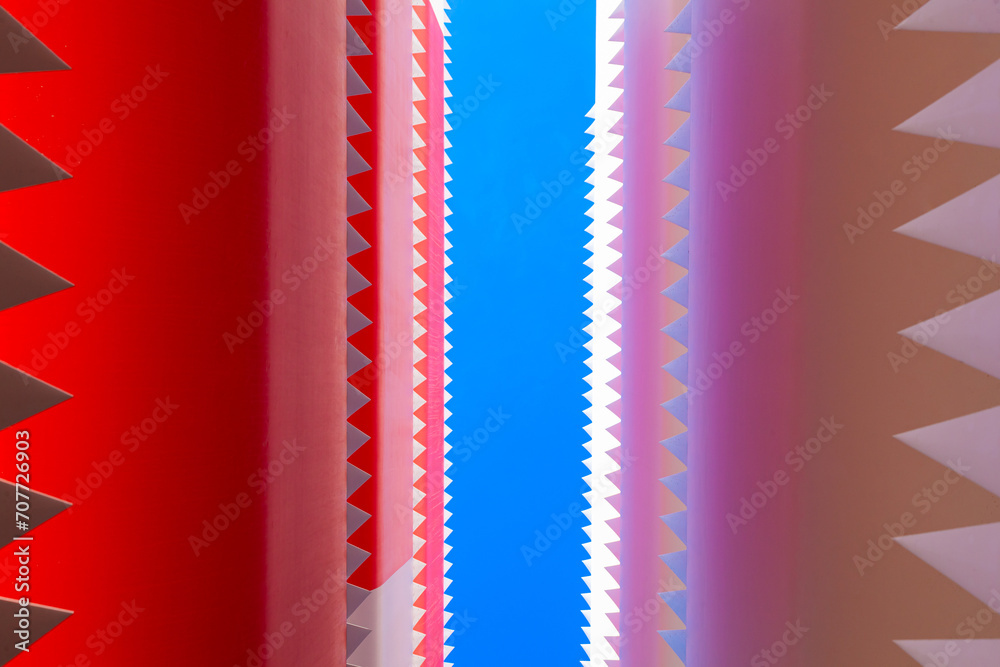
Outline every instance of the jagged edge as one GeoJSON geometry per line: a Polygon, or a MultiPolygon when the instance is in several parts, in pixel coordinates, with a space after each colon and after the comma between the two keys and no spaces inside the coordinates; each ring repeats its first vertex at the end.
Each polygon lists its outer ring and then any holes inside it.
{"type": "Polygon", "coordinates": [[[416,12],[415,7],[424,5],[424,0],[413,0],[411,5],[412,43],[411,56],[413,84],[413,97],[411,101],[413,134],[412,176],[413,200],[412,218],[413,268],[413,413],[413,538],[414,578],[412,591],[413,601],[412,609],[413,649],[412,666],[419,667],[424,664],[425,658],[415,653],[426,635],[416,629],[427,610],[418,606],[418,601],[427,588],[416,581],[428,564],[419,560],[417,555],[426,542],[416,533],[427,518],[416,510],[426,493],[418,487],[419,480],[427,473],[416,461],[426,452],[426,443],[420,435],[427,425],[418,417],[418,413],[427,401],[419,393],[418,388],[426,379],[416,366],[427,356],[415,342],[428,332],[418,319],[428,308],[420,299],[417,293],[426,286],[416,270],[428,262],[417,250],[417,245],[426,238],[417,223],[428,215],[420,206],[416,198],[425,192],[417,177],[426,171],[426,167],[419,159],[417,150],[426,144],[416,127],[427,122],[420,113],[416,105],[419,81],[427,78],[417,61],[416,54],[425,53],[419,38],[419,33],[426,33],[426,29],[416,12]]]}
{"type": "MultiPolygon", "coordinates": [[[[348,350],[352,348],[356,351],[360,352],[352,343],[349,336],[347,341],[348,350]]],[[[347,626],[356,628],[362,626],[358,626],[351,622],[352,617],[347,619],[347,626]]],[[[351,261],[350,255],[345,259],[350,268],[356,268],[351,261]]],[[[351,657],[354,653],[349,651],[349,653],[346,657],[347,661],[347,664],[352,664],[351,657]]],[[[346,501],[346,505],[351,507],[355,507],[357,509],[361,509],[358,508],[350,502],[350,497],[346,501]]],[[[353,228],[351,221],[351,216],[346,218],[346,224],[353,228]]],[[[345,98],[346,105],[350,105],[351,95],[345,98]]],[[[344,65],[345,69],[349,67],[350,63],[345,59],[344,65]]],[[[351,145],[350,136],[345,139],[348,145],[351,145]]],[[[350,536],[348,536],[348,540],[345,542],[345,546],[350,545],[350,536]]],[[[345,21],[350,25],[350,18],[345,16],[345,21]]],[[[371,558],[372,554],[368,554],[368,555],[362,562],[368,558],[371,558]]],[[[363,628],[370,633],[372,629],[368,628],[363,628]]],[[[359,644],[355,649],[355,650],[359,649],[361,645],[359,644]]],[[[365,289],[373,289],[372,285],[365,289]]],[[[348,381],[346,386],[350,387],[350,382],[348,381]]],[[[350,425],[350,421],[346,421],[345,424],[350,425]]],[[[369,359],[369,365],[374,362],[369,359]]],[[[351,415],[349,414],[347,418],[349,419],[351,415]]],[[[368,595],[372,591],[367,591],[368,595]]],[[[349,184],[349,179],[344,179],[347,180],[349,184]]],[[[371,130],[369,126],[369,133],[371,130]]],[[[370,515],[368,520],[371,519],[370,515]]],[[[347,465],[351,465],[348,462],[347,465]]],[[[358,373],[359,371],[363,369],[359,369],[358,373]]],[[[355,231],[357,231],[355,227],[355,231]]],[[[348,303],[349,305],[349,300],[348,303]]]]}
{"type": "MultiPolygon", "coordinates": [[[[451,465],[448,455],[451,449],[449,438],[451,430],[447,424],[450,414],[447,405],[451,397],[447,389],[451,381],[447,370],[451,363],[448,356],[451,346],[448,336],[451,330],[448,324],[448,319],[451,313],[447,305],[451,297],[448,286],[452,281],[447,268],[453,263],[448,255],[451,246],[447,235],[452,231],[447,219],[452,215],[447,203],[451,196],[446,184],[452,180],[448,168],[451,162],[448,152],[451,146],[448,136],[451,128],[447,118],[451,111],[447,101],[452,95],[446,83],[452,79],[447,67],[451,62],[447,52],[451,50],[448,41],[450,33],[446,25],[451,22],[448,13],[451,9],[448,0],[439,0],[439,4],[445,10],[437,17],[443,36],[443,61],[444,65],[443,82],[443,127],[444,131],[443,142],[444,187],[443,200],[444,259],[443,322],[443,374],[442,379],[443,389],[442,424],[444,441],[443,448],[444,459],[443,464],[443,560],[442,564],[443,574],[443,640],[442,655],[445,661],[454,647],[448,642],[454,631],[447,626],[453,614],[447,610],[452,599],[447,593],[451,581],[447,575],[452,563],[448,557],[451,548],[448,539],[452,531],[447,525],[451,515],[447,507],[451,499],[447,491],[451,481],[448,471],[451,465]]],[[[452,667],[452,663],[444,661],[444,667],[452,667]]]]}
{"type": "MultiPolygon", "coordinates": [[[[667,636],[672,637],[678,634],[686,634],[686,622],[684,622],[684,626],[682,629],[674,630],[669,631],[666,633],[662,631],[660,633],[661,637],[670,644],[672,650],[674,650],[673,645],[669,640],[667,636]]],[[[690,76],[688,81],[680,86],[675,90],[668,90],[668,99],[672,98],[673,96],[677,94],[682,87],[686,85],[690,85],[690,76]]],[[[668,477],[672,477],[675,475],[687,475],[687,461],[684,461],[685,468],[681,471],[668,476],[668,477]]],[[[661,599],[666,599],[664,595],[669,595],[669,591],[659,591],[661,599]]],[[[685,505],[685,509],[681,510],[681,512],[685,512],[688,510],[686,509],[687,503],[687,498],[683,498],[682,501],[685,505]]],[[[685,383],[684,390],[679,396],[683,396],[688,392],[688,388],[685,383]]],[[[682,354],[678,356],[678,359],[682,357],[687,354],[688,354],[688,350],[685,350],[682,354]]],[[[666,365],[663,370],[672,376],[670,377],[674,377],[670,372],[666,365]]],[[[678,15],[682,12],[688,9],[687,5],[679,11],[678,15]]],[[[677,655],[681,658],[686,662],[686,655],[677,655]]],[[[687,431],[687,424],[684,424],[686,430],[676,435],[681,435],[687,431]]],[[[678,148],[673,148],[672,146],[671,150],[681,151],[684,149],[678,148]]],[[[661,530],[665,529],[666,530],[670,531],[670,528],[668,526],[664,526],[661,530]]],[[[684,590],[687,591],[687,581],[683,582],[685,587],[684,590]]],[[[664,332],[664,335],[666,335],[673,340],[674,340],[670,335],[664,332]]],[[[687,312],[680,316],[682,318],[687,316],[687,312]]],[[[690,115],[688,119],[685,123],[690,123],[690,115]]],[[[690,153],[686,159],[689,160],[691,159],[690,153]]],[[[685,267],[689,273],[690,271],[690,267],[685,267]]],[[[676,577],[678,576],[676,572],[673,572],[674,576],[676,577]]],[[[681,378],[674,378],[680,382],[681,378]]],[[[664,297],[669,299],[665,293],[664,297]]],[[[690,0],[690,2],[694,2],[696,0],[690,0]]],[[[689,199],[690,194],[686,195],[689,199]]],[[[690,299],[687,304],[690,305],[690,299]]],[[[687,545],[685,545],[685,550],[687,549],[687,545]]],[[[686,44],[682,49],[686,48],[686,44]]],[[[679,127],[683,128],[683,124],[679,127]]],[[[691,378],[687,378],[688,382],[691,378]]],[[[686,236],[681,238],[688,238],[686,236]]],[[[689,228],[691,226],[689,222],[689,228]]],[[[685,274],[685,278],[688,274],[685,274]]],[[[690,399],[690,394],[688,394],[688,395],[690,399]]],[[[682,305],[681,303],[677,305],[682,305]]],[[[664,555],[661,555],[661,559],[662,557],[664,555]]],[[[683,279],[683,277],[679,279],[683,279]]],[[[675,653],[677,652],[675,649],[675,653]]],[[[690,264],[690,262],[687,263],[690,264]]],[[[684,33],[679,33],[682,34],[684,33]]],[[[675,437],[677,436],[672,436],[675,437]]]]}
{"type": "Polygon", "coordinates": [[[586,197],[592,204],[586,214],[592,221],[586,231],[592,238],[585,246],[591,253],[585,263],[592,271],[585,280],[592,287],[585,295],[590,304],[585,313],[590,321],[584,330],[590,337],[584,346],[591,354],[585,362],[591,372],[585,378],[591,389],[584,394],[590,405],[584,412],[590,422],[585,429],[589,437],[585,446],[588,452],[585,500],[590,504],[584,513],[591,522],[585,530],[590,540],[585,546],[589,557],[584,561],[589,573],[584,579],[589,592],[584,594],[587,607],[582,611],[589,624],[583,628],[588,640],[583,646],[588,658],[581,663],[586,667],[604,667],[619,657],[609,637],[617,638],[619,632],[611,616],[620,611],[609,592],[620,587],[609,569],[620,563],[608,545],[619,540],[611,522],[620,515],[609,499],[620,492],[609,477],[621,469],[609,453],[621,445],[611,430],[621,419],[608,407],[622,398],[610,383],[620,376],[620,370],[609,360],[621,351],[611,337],[621,326],[610,314],[622,303],[616,296],[622,277],[610,268],[622,257],[610,244],[622,233],[612,222],[622,211],[622,207],[610,200],[623,185],[611,177],[623,161],[610,153],[623,139],[613,131],[624,115],[610,108],[623,92],[611,85],[624,68],[611,62],[622,47],[622,43],[611,40],[625,22],[619,18],[610,18],[618,7],[620,0],[597,0],[595,105],[587,115],[593,122],[586,132],[593,137],[587,147],[593,154],[587,164],[593,170],[586,180],[592,187],[586,197]]]}
{"type": "MultiPolygon", "coordinates": [[[[936,566],[931,566],[939,575],[941,575],[950,580],[952,580],[950,576],[946,575],[943,571],[939,570],[936,566]]],[[[911,114],[907,120],[911,118],[915,115],[920,113],[927,108],[929,107],[925,106],[915,113],[916,114],[911,114]]],[[[959,89],[957,88],[944,95],[946,96],[952,94],[955,90],[959,89]]],[[[950,355],[946,354],[942,352],[942,354],[944,354],[951,359],[955,359],[950,355]]],[[[900,641],[899,640],[895,640],[895,644],[899,645],[900,641]]],[[[939,99],[931,104],[935,104],[943,98],[939,98],[939,99]]],[[[926,564],[930,566],[930,562],[925,561],[926,564]]],[[[966,84],[964,83],[959,86],[960,88],[966,84]]],[[[893,128],[897,131],[899,131],[898,128],[893,128]]],[[[971,368],[971,364],[966,364],[969,365],[971,368]]],[[[956,358],[955,361],[959,361],[956,358]]],[[[925,560],[922,557],[921,560],[925,560]]],[[[916,658],[913,659],[916,661],[916,658]]],[[[950,200],[948,201],[952,201],[954,200],[950,200]]],[[[962,307],[964,306],[960,306],[958,307],[962,307]]],[[[964,196],[964,193],[963,195],[960,196],[964,196]]],[[[961,362],[964,363],[966,362],[961,362]]]]}

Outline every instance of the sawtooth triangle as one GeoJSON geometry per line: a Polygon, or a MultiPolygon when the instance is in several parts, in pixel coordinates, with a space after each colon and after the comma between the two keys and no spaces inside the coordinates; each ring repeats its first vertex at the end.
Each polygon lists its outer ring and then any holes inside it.
{"type": "Polygon", "coordinates": [[[0,74],[69,70],[71,68],[4,9],[0,6],[0,30],[6,43],[0,50],[0,74]]]}
{"type": "Polygon", "coordinates": [[[370,592],[367,590],[348,583],[346,591],[347,608],[346,614],[349,618],[367,598],[370,592]]]}
{"type": "Polygon", "coordinates": [[[967,638],[958,643],[955,639],[895,641],[896,645],[922,666],[945,664],[949,667],[995,667],[1000,661],[1000,639],[971,639],[967,638]],[[959,650],[955,651],[956,643],[959,650]]]}
{"type": "Polygon", "coordinates": [[[996,262],[1000,261],[1000,227],[997,223],[996,213],[1000,208],[1000,176],[997,176],[909,222],[895,229],[900,234],[974,256],[996,262]]]}
{"type": "Polygon", "coordinates": [[[663,217],[667,220],[685,229],[690,229],[690,197],[685,197],[679,204],[663,217]]]}
{"type": "Polygon", "coordinates": [[[686,584],[687,578],[687,560],[688,550],[684,550],[659,556],[664,562],[677,576],[681,582],[686,584]]]}
{"type": "Polygon", "coordinates": [[[347,458],[351,457],[354,453],[370,439],[370,437],[351,424],[346,424],[347,436],[347,458]]]}
{"type": "Polygon", "coordinates": [[[14,134],[4,126],[0,125],[0,192],[10,191],[72,178],[69,174],[14,134]]]}
{"type": "Polygon", "coordinates": [[[895,436],[900,441],[943,465],[955,468],[957,472],[1000,497],[1000,442],[997,437],[1000,432],[1000,406],[978,412],[903,433],[895,436]],[[965,464],[960,468],[953,463],[959,461],[965,464]]]}
{"type": "Polygon", "coordinates": [[[33,261],[5,244],[0,243],[0,311],[43,297],[73,286],[71,283],[33,261]]]}
{"type": "MultiPolygon", "coordinates": [[[[665,145],[689,152],[691,152],[691,121],[687,120],[678,129],[665,143],[665,145]]],[[[688,186],[691,179],[688,176],[688,186]]],[[[683,189],[690,189],[689,186],[683,189]]]]}
{"type": "Polygon", "coordinates": [[[996,558],[1000,550],[1000,523],[988,524],[899,537],[894,538],[909,551],[984,603],[989,604],[995,590],[1000,590],[1000,558],[996,558]]]}
{"type": "Polygon", "coordinates": [[[680,619],[682,623],[686,623],[687,590],[678,590],[680,591],[661,592],[659,595],[668,605],[680,619]]]}
{"type": "Polygon", "coordinates": [[[668,64],[665,69],[681,72],[691,73],[691,69],[693,56],[693,47],[695,40],[691,39],[684,45],[676,55],[668,64]]]}
{"type": "Polygon", "coordinates": [[[360,196],[349,182],[347,185],[347,218],[370,210],[372,207],[360,196]]]}
{"type": "Polygon", "coordinates": [[[683,503],[687,504],[687,473],[684,471],[660,479],[660,481],[683,503]]]}
{"type": "Polygon", "coordinates": [[[688,385],[689,367],[689,356],[685,353],[673,361],[667,364],[663,367],[670,375],[686,386],[688,385]]]}
{"type": "Polygon", "coordinates": [[[346,53],[347,57],[372,55],[373,54],[356,31],[349,20],[347,23],[346,48],[346,53]]]}
{"type": "Polygon", "coordinates": [[[687,543],[687,511],[684,510],[659,517],[674,533],[682,542],[687,543]]]}
{"type": "Polygon", "coordinates": [[[658,631],[661,636],[682,661],[686,663],[686,643],[687,635],[686,630],[672,630],[668,631],[658,631]]]}
{"type": "Polygon", "coordinates": [[[349,503],[346,505],[347,509],[347,536],[348,538],[362,525],[371,518],[371,515],[349,503]]]}
{"type": "Polygon", "coordinates": [[[366,133],[371,131],[371,129],[357,111],[348,103],[347,106],[347,137],[351,137],[360,134],[366,133]]]}
{"type": "Polygon", "coordinates": [[[352,385],[348,384],[347,389],[347,416],[349,417],[371,400],[352,385]]]}
{"type": "Polygon", "coordinates": [[[347,83],[346,94],[348,97],[367,94],[371,94],[371,91],[352,66],[348,62],[346,71],[347,73],[347,83]]]}
{"type": "Polygon", "coordinates": [[[689,397],[687,393],[681,395],[661,405],[682,423],[686,425],[688,422],[688,417],[689,397]]]}
{"type": "Polygon", "coordinates": [[[8,428],[71,398],[70,395],[7,364],[0,362],[0,430],[8,428]]]}
{"type": "Polygon", "coordinates": [[[687,315],[685,314],[669,325],[663,328],[662,331],[678,342],[688,348],[688,328],[687,315]]]}
{"type": "Polygon", "coordinates": [[[666,108],[684,112],[691,113],[691,82],[687,81],[681,88],[669,101],[666,105],[666,108]]]}
{"type": "Polygon", "coordinates": [[[1000,329],[1000,292],[994,292],[947,312],[948,319],[942,323],[938,317],[908,328],[899,333],[904,336],[995,377],[1000,378],[1000,339],[997,334],[1000,329]]]}
{"type": "Polygon", "coordinates": [[[349,463],[347,465],[347,498],[351,496],[366,482],[371,478],[370,474],[349,463]]]}
{"type": "Polygon", "coordinates": [[[681,34],[693,34],[692,16],[693,0],[681,9],[677,16],[666,29],[666,32],[681,34]]]}
{"type": "MultiPolygon", "coordinates": [[[[28,607],[30,613],[31,625],[29,648],[73,614],[71,611],[31,603],[28,607]]],[[[15,636],[14,632],[17,626],[17,620],[13,614],[21,607],[18,601],[0,597],[0,631],[10,638],[15,636]]],[[[16,648],[13,638],[0,643],[0,666],[13,660],[24,652],[16,648]]]]}
{"type": "Polygon", "coordinates": [[[675,170],[664,179],[664,181],[685,190],[690,190],[690,159],[685,159],[675,170]]]}
{"type": "Polygon", "coordinates": [[[16,484],[6,480],[0,480],[0,505],[9,516],[5,524],[11,528],[0,541],[0,548],[14,541],[14,538],[24,535],[28,532],[15,529],[15,504],[17,499],[24,500],[23,496],[27,494],[31,510],[30,515],[30,529],[32,530],[69,508],[71,504],[60,499],[32,490],[22,488],[21,497],[17,497],[16,484]]]}
{"type": "Polygon", "coordinates": [[[352,304],[347,304],[347,336],[350,337],[373,323],[371,321],[356,308],[352,304]]]}
{"type": "Polygon", "coordinates": [[[347,544],[346,574],[349,578],[354,573],[361,564],[370,557],[370,553],[351,544],[347,544]]]}
{"type": "Polygon", "coordinates": [[[663,254],[662,256],[672,262],[682,267],[689,268],[689,236],[685,236],[663,254]]]}
{"type": "Polygon", "coordinates": [[[675,302],[687,308],[689,300],[688,275],[685,275],[676,282],[661,292],[666,296],[675,302]]]}
{"type": "Polygon", "coordinates": [[[997,61],[896,127],[897,131],[996,148],[1000,148],[1000,124],[995,121],[1000,115],[1000,97],[994,92],[1000,88],[1000,61],[997,61]]]}
{"type": "Polygon", "coordinates": [[[1000,13],[995,0],[931,0],[897,25],[895,29],[904,30],[937,31],[979,33],[1000,33],[1000,13]]]}
{"type": "Polygon", "coordinates": [[[347,227],[347,257],[350,257],[371,247],[370,243],[361,236],[352,225],[348,224],[347,227]]]}
{"type": "Polygon", "coordinates": [[[688,458],[688,433],[685,432],[665,440],[660,443],[666,448],[683,463],[687,466],[688,458]]]}
{"type": "Polygon", "coordinates": [[[347,376],[350,377],[370,364],[372,362],[352,345],[348,342],[347,349],[347,376]]]}
{"type": "Polygon", "coordinates": [[[363,0],[347,0],[346,7],[346,16],[367,16],[371,15],[371,12],[365,4],[363,0]]]}

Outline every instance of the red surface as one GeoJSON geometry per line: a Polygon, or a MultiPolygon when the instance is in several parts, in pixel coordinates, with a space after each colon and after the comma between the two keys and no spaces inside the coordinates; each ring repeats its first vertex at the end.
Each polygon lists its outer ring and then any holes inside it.
{"type": "MultiPolygon", "coordinates": [[[[290,631],[267,665],[343,665],[343,595],[330,596],[305,618],[298,601],[321,590],[325,578],[343,569],[343,160],[343,60],[329,55],[343,52],[344,1],[233,3],[220,19],[214,3],[183,0],[167,3],[96,0],[53,5],[54,15],[36,25],[37,35],[74,69],[68,71],[0,77],[0,122],[72,171],[74,180],[0,194],[0,232],[11,246],[76,283],[74,288],[0,314],[0,359],[23,366],[71,321],[83,329],[35,375],[74,394],[75,398],[18,426],[32,430],[34,487],[56,496],[77,495],[78,481],[106,466],[116,450],[123,459],[88,497],[35,531],[31,600],[74,610],[74,616],[41,640],[17,663],[43,665],[247,665],[253,652],[285,625],[290,631]],[[240,172],[186,225],[178,209],[232,160],[240,172]],[[222,337],[279,288],[285,300],[231,353],[222,337]],[[250,505],[196,557],[188,540],[245,492],[250,505]],[[178,405],[173,414],[131,452],[122,435],[151,416],[159,398],[178,405]],[[267,125],[274,108],[295,116],[264,151],[240,150],[241,143],[267,125]],[[170,73],[127,115],[118,99],[143,81],[148,66],[170,73]],[[135,277],[100,313],[80,305],[106,287],[116,269],[135,277]],[[319,237],[335,248],[296,289],[283,277],[321,245],[319,237]],[[79,144],[107,117],[115,128],[76,166],[67,163],[67,147],[79,144]],[[285,439],[305,448],[262,488],[254,471],[279,458],[285,439]],[[100,637],[132,601],[142,610],[119,636],[100,637]]],[[[0,434],[0,476],[11,476],[14,440],[12,428],[0,434]]],[[[4,5],[18,18],[35,13],[45,3],[11,0],[4,5]]],[[[0,554],[0,566],[12,556],[10,546],[0,554]]],[[[0,590],[11,595],[9,578],[0,590]]]]}
{"type": "Polygon", "coordinates": [[[372,438],[351,457],[350,462],[373,476],[351,498],[351,504],[373,516],[350,536],[350,543],[372,554],[353,574],[349,582],[370,591],[384,584],[412,556],[413,422],[413,313],[412,84],[412,40],[411,11],[409,3],[367,0],[371,16],[351,17],[350,21],[373,55],[350,57],[350,62],[372,93],[351,98],[351,104],[372,130],[349,139],[371,169],[351,177],[350,182],[373,209],[352,217],[351,224],[372,247],[351,257],[351,263],[373,285],[351,297],[351,303],[374,324],[353,335],[351,343],[374,364],[353,375],[350,382],[372,400],[351,416],[350,422],[372,438]]]}

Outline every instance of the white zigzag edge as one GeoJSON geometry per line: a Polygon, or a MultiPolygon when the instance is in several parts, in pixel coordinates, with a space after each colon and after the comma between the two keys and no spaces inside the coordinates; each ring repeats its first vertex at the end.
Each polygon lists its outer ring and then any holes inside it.
{"type": "Polygon", "coordinates": [[[622,232],[610,222],[623,208],[609,199],[622,186],[610,176],[623,162],[610,153],[623,138],[609,131],[623,116],[610,108],[621,92],[610,85],[623,68],[610,62],[622,45],[611,39],[624,22],[610,17],[619,4],[618,0],[597,0],[596,63],[595,107],[586,115],[594,121],[587,132],[593,137],[587,148],[594,153],[588,164],[594,171],[586,180],[593,186],[586,198],[593,203],[587,214],[593,221],[586,230],[594,238],[585,246],[591,253],[585,264],[592,270],[585,281],[592,287],[586,295],[590,305],[586,312],[590,322],[584,330],[592,338],[584,346],[592,354],[586,362],[591,371],[586,380],[591,388],[585,395],[591,405],[584,411],[589,419],[587,449],[590,456],[585,462],[590,472],[585,478],[589,489],[584,495],[591,507],[583,512],[592,522],[585,530],[591,541],[585,545],[589,558],[584,562],[590,574],[584,578],[589,590],[584,596],[587,606],[584,613],[589,625],[583,628],[590,642],[583,646],[589,658],[581,663],[586,667],[605,667],[608,660],[617,660],[618,654],[608,637],[618,637],[618,632],[609,615],[620,611],[608,593],[620,586],[608,569],[620,563],[607,545],[620,540],[609,522],[620,515],[609,499],[620,492],[607,477],[621,467],[608,453],[621,444],[609,430],[621,420],[607,407],[621,397],[609,384],[621,373],[609,360],[621,350],[610,338],[621,325],[608,315],[622,302],[612,294],[622,278],[610,268],[622,255],[609,246],[622,232]]]}
{"type": "MultiPolygon", "coordinates": [[[[445,117],[443,121],[444,137],[444,202],[443,206],[444,222],[444,289],[443,297],[444,335],[443,348],[444,352],[443,367],[443,422],[448,420],[450,413],[446,406],[451,397],[447,390],[450,380],[447,370],[450,364],[447,354],[452,349],[447,337],[451,330],[447,323],[450,312],[447,304],[451,297],[448,286],[452,280],[448,272],[451,261],[446,252],[452,247],[447,237],[451,229],[447,219],[451,213],[446,201],[452,197],[446,184],[452,180],[447,166],[452,163],[446,151],[451,145],[446,135],[451,129],[446,117],[451,112],[446,99],[452,96],[446,82],[451,79],[447,66],[450,62],[447,52],[451,49],[446,37],[451,36],[447,26],[450,21],[447,12],[451,9],[448,0],[427,0],[437,19],[443,35],[443,94],[444,98],[443,111],[445,117]]],[[[447,471],[451,464],[447,457],[451,449],[449,441],[450,429],[445,423],[443,429],[444,440],[443,451],[444,456],[443,467],[443,535],[444,539],[443,552],[443,620],[445,627],[443,633],[443,656],[446,661],[453,647],[448,643],[453,632],[447,626],[453,614],[447,610],[451,600],[447,592],[451,582],[447,575],[451,565],[448,555],[451,549],[448,540],[451,530],[447,525],[451,515],[447,508],[451,498],[447,491],[451,481],[447,471]]],[[[452,667],[452,663],[445,661],[444,667],[452,667]]]]}
{"type": "MultiPolygon", "coordinates": [[[[413,83],[412,113],[413,135],[412,174],[413,201],[412,212],[413,276],[413,329],[412,333],[413,373],[413,495],[412,499],[414,578],[420,573],[418,560],[415,555],[426,542],[415,533],[426,518],[414,509],[426,495],[415,486],[425,471],[415,461],[427,448],[417,440],[417,434],[426,425],[415,414],[426,402],[417,392],[417,387],[426,379],[417,369],[417,364],[427,356],[414,342],[427,331],[416,318],[427,309],[416,295],[425,285],[416,270],[427,262],[416,249],[416,245],[426,238],[416,225],[416,221],[425,216],[416,199],[424,191],[416,176],[427,168],[422,164],[416,152],[424,143],[417,133],[416,126],[425,122],[415,103],[422,99],[416,80],[426,77],[414,55],[424,52],[416,33],[426,29],[415,10],[411,9],[412,35],[412,54],[411,58],[413,83]]],[[[426,588],[414,581],[412,591],[412,647],[415,652],[425,635],[415,629],[425,612],[416,606],[416,602],[426,588]]],[[[411,657],[411,667],[421,667],[425,659],[414,652],[411,657]]],[[[413,0],[412,7],[423,6],[425,0],[413,0]]]]}

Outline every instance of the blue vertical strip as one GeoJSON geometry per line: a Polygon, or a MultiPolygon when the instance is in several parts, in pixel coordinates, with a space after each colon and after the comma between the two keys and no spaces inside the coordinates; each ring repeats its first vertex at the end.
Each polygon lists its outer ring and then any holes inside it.
{"type": "Polygon", "coordinates": [[[588,191],[587,113],[594,104],[595,21],[593,3],[529,0],[507,3],[452,0],[450,87],[451,159],[451,257],[450,376],[450,496],[450,604],[453,651],[446,660],[461,665],[508,667],[513,664],[575,667],[586,658],[584,626],[584,510],[586,374],[585,293],[588,191]]]}

